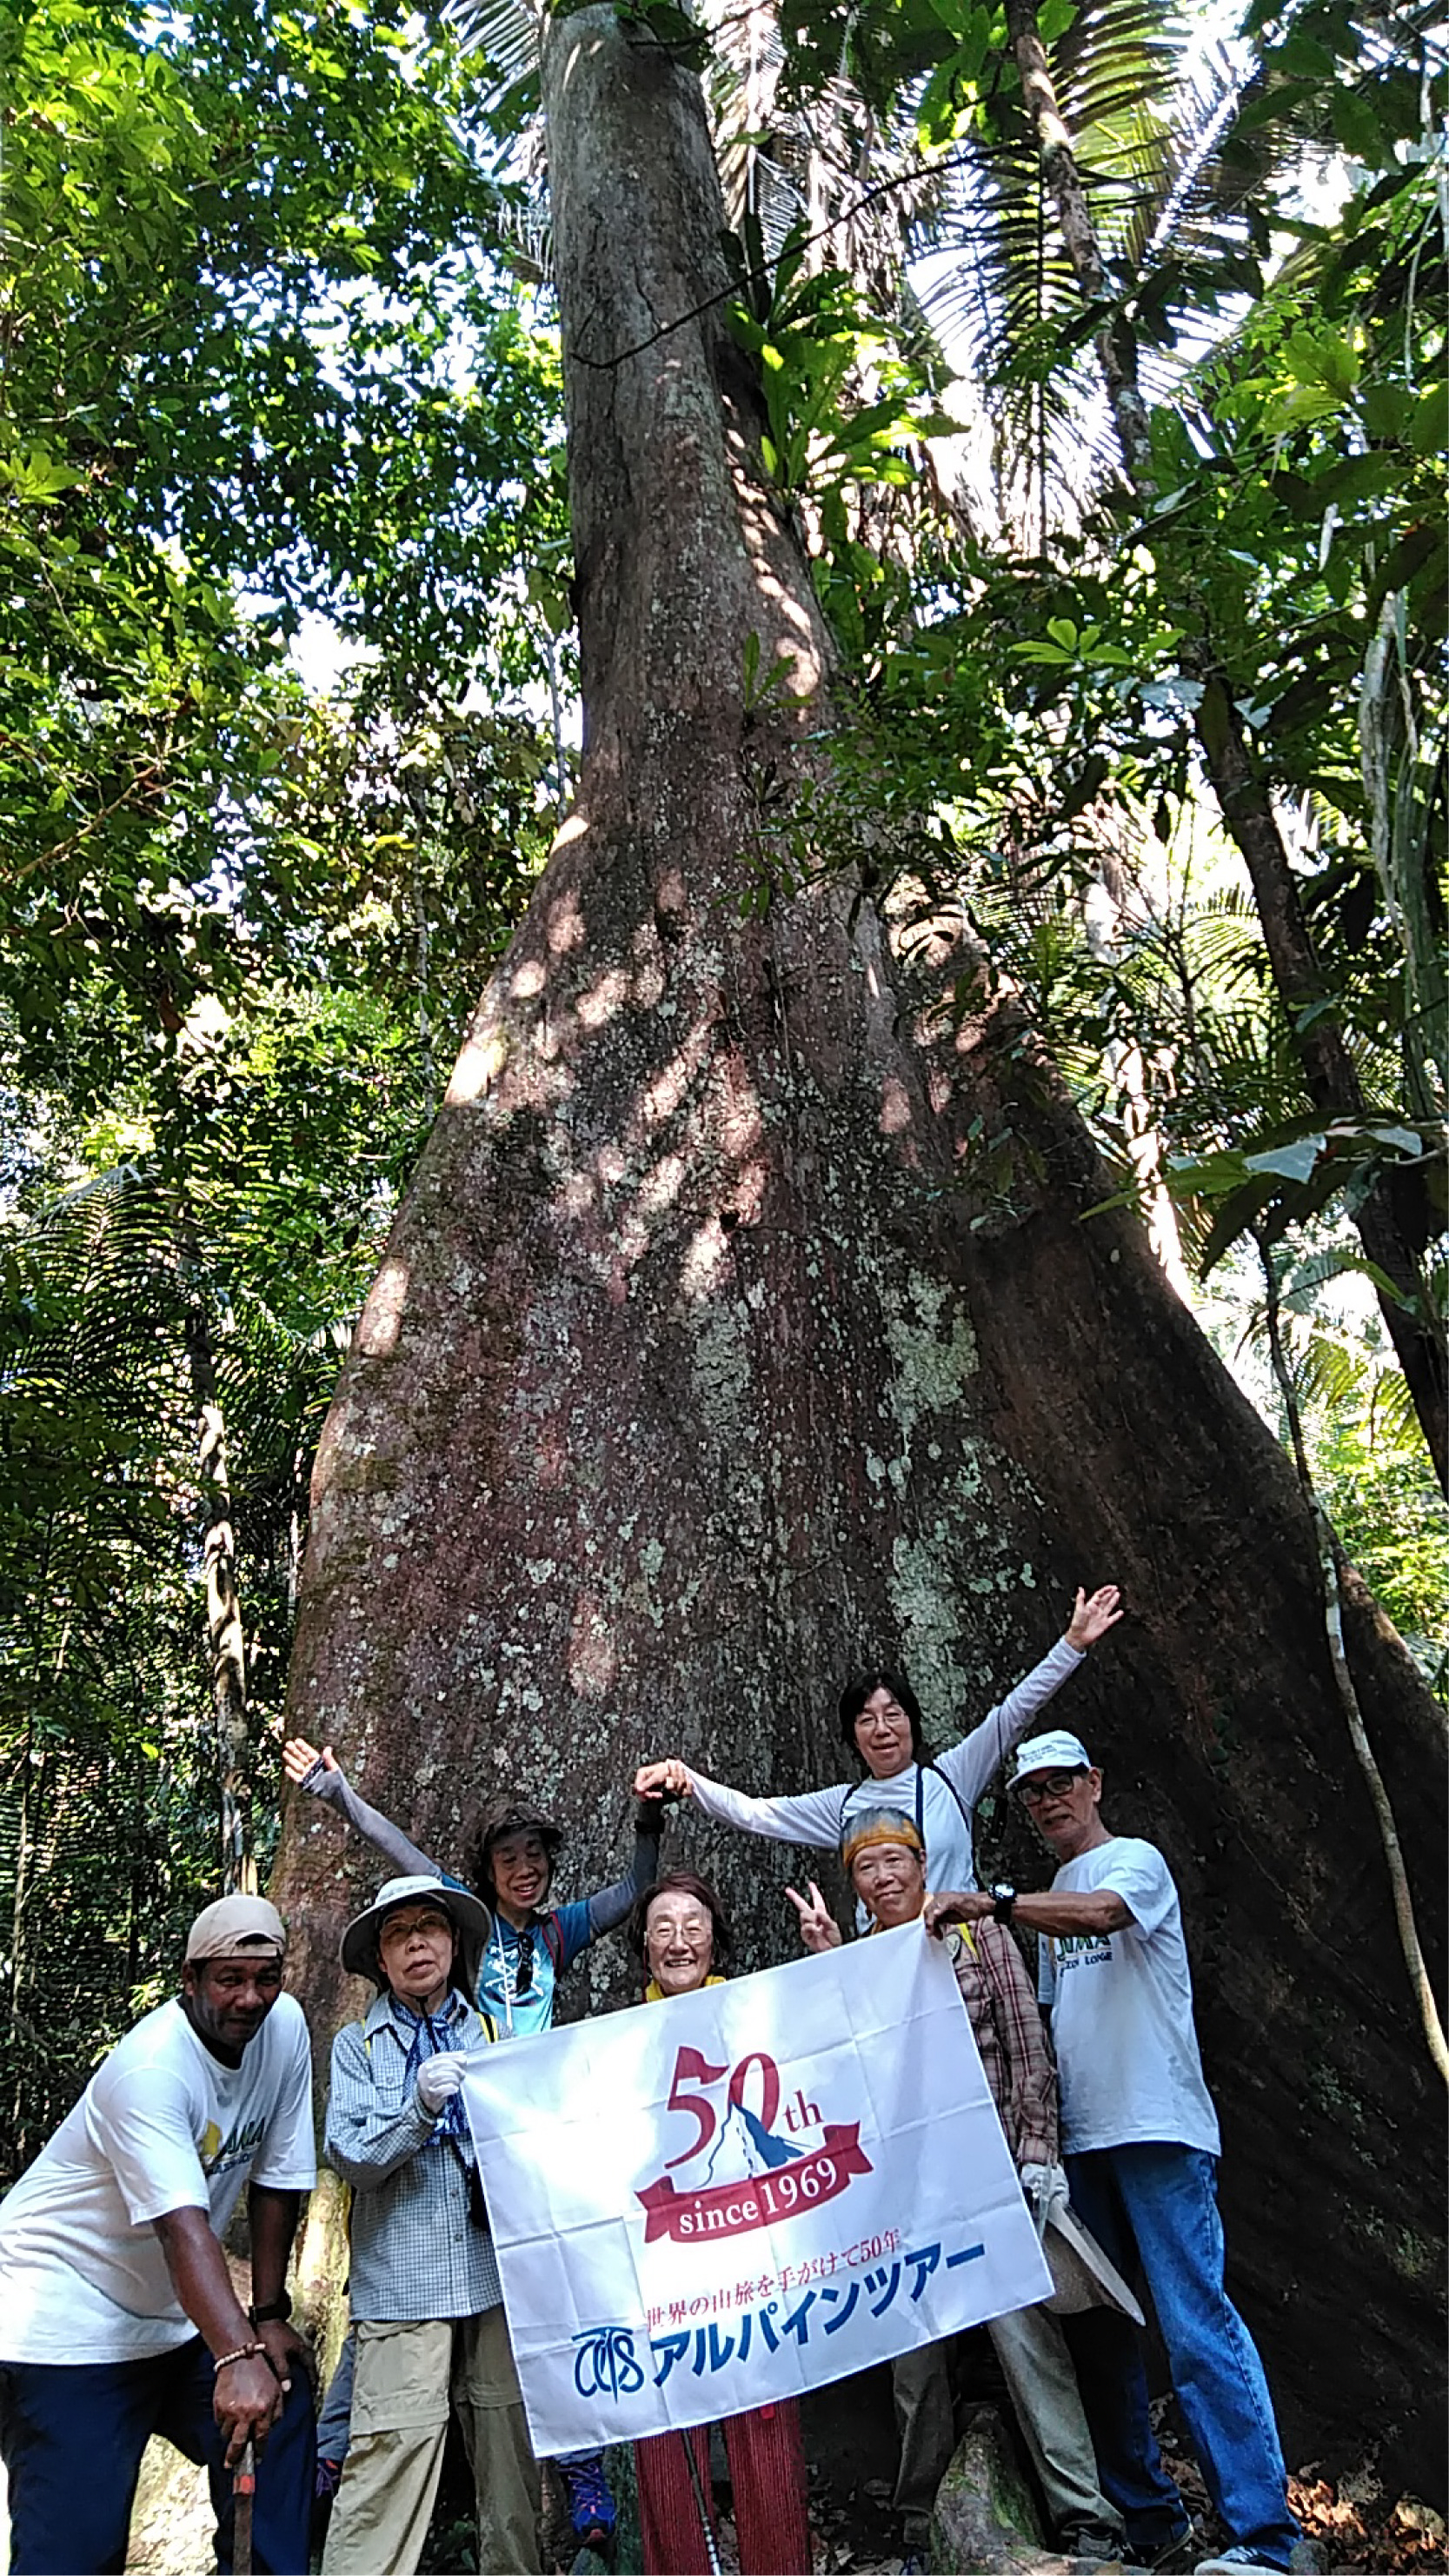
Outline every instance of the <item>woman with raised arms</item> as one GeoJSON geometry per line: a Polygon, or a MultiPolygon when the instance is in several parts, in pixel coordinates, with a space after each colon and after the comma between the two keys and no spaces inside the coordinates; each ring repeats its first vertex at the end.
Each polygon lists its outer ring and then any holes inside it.
{"type": "Polygon", "coordinates": [[[715,1781],[678,1757],[648,1762],[636,1774],[635,1791],[643,1797],[692,1796],[704,1817],[771,1839],[814,1848],[839,1849],[852,1804],[863,1796],[909,1815],[928,1854],[929,1889],[970,1888],[976,1885],[972,1832],[974,1809],[996,1770],[1052,1695],[1076,1672],[1089,1650],[1122,1616],[1118,1587],[1108,1584],[1087,1597],[1079,1587],[1072,1617],[1063,1637],[1018,1685],[963,1739],[934,1759],[926,1747],[921,1710],[908,1681],[898,1672],[877,1668],[855,1678],[840,1695],[839,1712],[841,1739],[855,1755],[865,1775],[857,1780],[795,1795],[760,1797],[715,1781]]]}

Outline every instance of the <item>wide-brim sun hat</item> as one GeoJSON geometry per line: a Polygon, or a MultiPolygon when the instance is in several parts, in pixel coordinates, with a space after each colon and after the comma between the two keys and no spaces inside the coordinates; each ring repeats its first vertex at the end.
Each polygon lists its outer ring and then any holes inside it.
{"type": "Polygon", "coordinates": [[[459,1936],[452,1981],[471,1998],[476,1988],[479,1969],[492,1934],[492,1917],[488,1906],[470,1892],[424,1874],[395,1877],[384,1883],[370,1905],[347,1926],[341,1943],[340,1960],[346,1973],[368,1977],[379,1986],[385,1984],[379,1953],[380,1931],[387,1916],[404,1904],[426,1901],[448,1916],[459,1936]]]}

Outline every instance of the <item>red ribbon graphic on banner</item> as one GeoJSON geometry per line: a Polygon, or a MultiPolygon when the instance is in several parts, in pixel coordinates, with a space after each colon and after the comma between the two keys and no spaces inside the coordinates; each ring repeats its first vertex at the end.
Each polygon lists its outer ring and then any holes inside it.
{"type": "Polygon", "coordinates": [[[859,2122],[826,2124],[822,2144],[808,2155],[742,2181],[681,2192],[664,2176],[637,2194],[646,2212],[645,2243],[666,2235],[684,2244],[739,2235],[822,2206],[840,2193],[855,2176],[872,2171],[870,2162],[859,2143],[859,2122]]]}

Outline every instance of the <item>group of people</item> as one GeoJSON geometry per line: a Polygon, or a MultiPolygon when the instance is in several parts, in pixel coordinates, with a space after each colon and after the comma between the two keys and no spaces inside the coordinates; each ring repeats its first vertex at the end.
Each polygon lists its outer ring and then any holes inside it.
{"type": "MultiPolygon", "coordinates": [[[[158,2430],[211,2471],[219,2566],[232,2567],[232,2477],[256,2450],[253,2563],[277,2576],[302,2576],[316,2498],[329,2503],[323,2576],[411,2576],[423,2549],[451,2418],[458,2420],[475,2482],[481,2570],[537,2571],[542,2480],[527,2435],[494,2248],[460,2090],[468,2053],[550,2027],[558,1982],[593,1939],[626,1926],[652,2003],[725,1974],[730,1930],[717,1893],[692,1870],[658,1870],[665,1805],[686,1798],[709,1820],[839,1854],[855,1897],[857,1938],[919,1919],[946,1944],[1007,2143],[1041,2228],[1070,2207],[1114,2268],[1146,2279],[1190,2440],[1230,2542],[1207,2559],[1153,2437],[1139,2330],[1117,2304],[1059,2318],[1043,2305],[992,2321],[990,2334],[1057,2544],[1077,2557],[1147,2566],[1289,2569],[1300,2552],[1270,2400],[1258,2353],[1226,2293],[1215,2186],[1219,2131],[1200,2068],[1177,1892],[1161,1853],[1104,1825],[1100,1773],[1075,1734],[1026,1730],[1121,1612],[1112,1586],[1078,1599],[1063,1639],[965,1739],[933,1761],[914,1694],[899,1674],[868,1672],[841,1695],[839,1724],[860,1776],[802,1797],[758,1798],[709,1779],[675,1756],[642,1765],[632,1869],[584,1901],[550,1903],[561,1829],[517,1796],[484,1811],[456,1877],[357,1796],[329,1750],[289,1741],[286,1771],[380,1848],[393,1873],[345,1933],[341,1963],[376,1989],[370,2009],[334,2040],[323,2149],[350,2191],[350,2333],[316,2428],[306,2351],[291,2327],[286,2274],[302,2196],[314,2182],[308,2037],[300,2007],[283,1991],[286,1932],[265,1899],[224,1897],[191,1925],[179,1994],[123,2038],[0,2210],[0,2447],[9,2473],[13,2576],[121,2569],[145,2441],[158,2430]],[[1010,1787],[1060,1865],[1044,1893],[976,1888],[971,1823],[977,1798],[1014,1750],[1010,1787]],[[244,2186],[250,2194],[251,2302],[243,2307],[221,2241],[244,2186]],[[1035,1995],[1012,1923],[1039,1936],[1035,1995]]],[[[797,2408],[780,2403],[725,2425],[742,2576],[810,2576],[806,2475],[797,2408]]],[[[645,2576],[710,2576],[713,2505],[707,2437],[696,2431],[634,2446],[645,2576]]],[[[955,2445],[949,2354],[933,2345],[894,2364],[901,2538],[907,2570],[924,2569],[935,2496],[955,2445]]],[[[556,2460],[578,2543],[608,2556],[617,2518],[601,2452],[556,2460]]],[[[835,1947],[843,1934],[815,1884],[788,1893],[807,1950],[835,1947]]]]}

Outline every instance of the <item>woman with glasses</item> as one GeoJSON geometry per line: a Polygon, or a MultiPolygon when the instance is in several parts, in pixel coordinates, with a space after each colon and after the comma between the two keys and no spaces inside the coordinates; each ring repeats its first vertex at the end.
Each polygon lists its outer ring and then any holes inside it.
{"type": "Polygon", "coordinates": [[[642,1765],[634,1783],[640,1797],[692,1796],[705,1817],[764,1837],[815,1848],[838,1849],[854,1805],[863,1797],[910,1816],[928,1854],[929,1888],[974,1888],[973,1820],[975,1807],[996,1770],[1047,1701],[1078,1669],[1090,1647],[1122,1617],[1118,1587],[1108,1584],[1087,1597],[1079,1587],[1066,1633],[1028,1675],[964,1738],[934,1759],[926,1745],[921,1708],[906,1677],[885,1668],[867,1671],[849,1682],[839,1701],[840,1735],[862,1769],[860,1779],[795,1796],[758,1797],[711,1779],[677,1756],[642,1765]]]}
{"type": "MultiPolygon", "coordinates": [[[[726,2420],[722,2428],[730,2476],[741,2576],[810,2576],[812,2562],[807,2503],[807,2477],[798,2406],[788,2399],[726,2420]]],[[[644,2576],[711,2576],[711,2556],[702,2516],[714,2517],[708,2426],[641,2439],[634,2446],[644,2576]]],[[[728,1921],[714,1888],[693,1873],[682,1869],[666,1873],[636,1901],[629,1936],[646,1972],[645,2002],[653,2003],[721,1982],[731,1943],[728,1921]]]]}
{"type": "MultiPolygon", "coordinates": [[[[504,1793],[479,1813],[463,1849],[464,1878],[453,1877],[354,1791],[332,1752],[296,1737],[284,1744],[283,1761],[289,1781],[321,1798],[381,1851],[395,1875],[425,1877],[483,1899],[493,1920],[473,1995],[478,2010],[496,2025],[500,2040],[551,2029],[557,1982],[591,1943],[624,1923],[636,1899],[656,1876],[664,1809],[658,1801],[637,1810],[633,1866],[627,1875],[585,1898],[552,1908],[548,1902],[563,1828],[517,1791],[504,1793]]],[[[605,2550],[612,2542],[617,2512],[603,2473],[602,2454],[591,2450],[555,2462],[567,2492],[571,2523],[579,2546],[605,2550]]],[[[318,2425],[318,2493],[324,2498],[334,2492],[346,2452],[351,2400],[350,2337],[327,2396],[318,2425]]]]}

